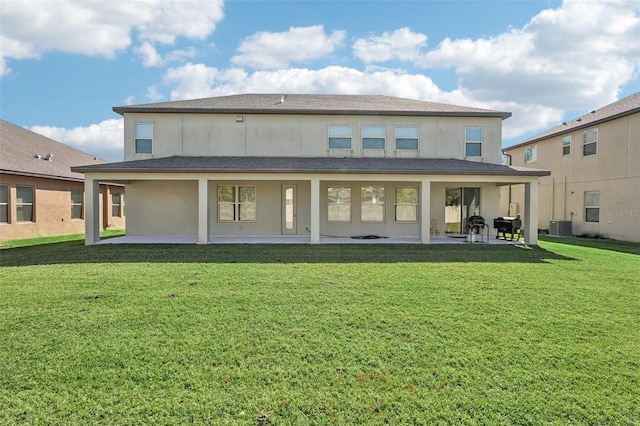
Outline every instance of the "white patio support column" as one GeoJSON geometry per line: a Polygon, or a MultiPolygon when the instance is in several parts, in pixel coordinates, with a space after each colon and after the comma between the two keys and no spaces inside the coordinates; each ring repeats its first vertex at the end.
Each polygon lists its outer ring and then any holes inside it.
{"type": "MultiPolygon", "coordinates": [[[[99,181],[93,179],[85,175],[85,181],[84,185],[85,195],[85,245],[92,245],[100,241],[100,222],[99,181]]],[[[105,203],[111,201],[105,199],[105,203]]]]}
{"type": "Polygon", "coordinates": [[[538,238],[538,181],[535,181],[525,184],[525,218],[524,222],[525,242],[527,244],[533,245],[537,244],[538,238]]]}
{"type": "Polygon", "coordinates": [[[320,182],[318,178],[311,178],[311,190],[310,213],[310,218],[311,244],[316,244],[320,243],[320,236],[319,232],[320,220],[320,182]]]}
{"type": "Polygon", "coordinates": [[[427,179],[422,179],[420,187],[419,205],[420,217],[420,241],[422,244],[426,244],[430,243],[430,214],[431,182],[427,179]]]}
{"type": "Polygon", "coordinates": [[[198,180],[198,244],[207,244],[209,237],[209,198],[208,181],[205,177],[198,180]]]}

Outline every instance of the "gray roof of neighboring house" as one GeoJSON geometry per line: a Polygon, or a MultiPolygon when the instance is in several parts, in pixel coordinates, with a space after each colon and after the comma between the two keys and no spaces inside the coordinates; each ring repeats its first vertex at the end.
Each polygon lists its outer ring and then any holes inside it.
{"type": "Polygon", "coordinates": [[[640,92],[638,92],[615,102],[585,114],[577,118],[535,135],[509,147],[505,148],[505,150],[516,148],[550,138],[565,134],[577,130],[594,126],[601,123],[609,121],[640,112],[640,92]]]}
{"type": "Polygon", "coordinates": [[[195,157],[173,156],[168,157],[76,167],[72,170],[79,172],[147,173],[152,172],[197,173],[195,172],[247,173],[335,173],[340,174],[355,173],[431,175],[450,175],[454,174],[475,175],[540,176],[550,175],[549,171],[545,170],[453,159],[419,158],[406,159],[394,158],[356,158],[304,157],[195,157]]]}
{"type": "Polygon", "coordinates": [[[0,119],[0,172],[11,174],[67,180],[84,181],[84,176],[80,173],[71,171],[72,166],[91,164],[101,164],[106,162],[91,155],[8,122],[0,119]],[[51,155],[51,160],[46,160],[47,155],[51,155]],[[38,154],[42,158],[37,158],[38,154]]]}
{"type": "Polygon", "coordinates": [[[173,112],[204,113],[232,113],[241,114],[245,113],[268,114],[324,114],[375,115],[438,116],[457,116],[498,117],[504,119],[510,117],[512,113],[483,109],[378,95],[338,95],[316,94],[243,94],[198,99],[147,104],[113,107],[114,111],[121,115],[132,112],[163,113],[173,112]]]}

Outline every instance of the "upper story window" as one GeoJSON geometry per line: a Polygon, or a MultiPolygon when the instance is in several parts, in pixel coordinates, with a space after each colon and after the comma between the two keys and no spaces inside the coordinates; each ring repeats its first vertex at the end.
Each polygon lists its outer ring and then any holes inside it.
{"type": "Polygon", "coordinates": [[[361,222],[384,222],[385,200],[385,190],[384,186],[368,186],[364,187],[361,187],[361,222]]]}
{"type": "Polygon", "coordinates": [[[418,149],[418,142],[419,130],[418,126],[397,126],[395,130],[395,139],[396,149],[418,149]]]}
{"type": "Polygon", "coordinates": [[[9,189],[8,185],[0,185],[0,223],[8,223],[9,215],[9,189]]]}
{"type": "Polygon", "coordinates": [[[571,151],[571,137],[569,134],[568,136],[564,136],[562,140],[562,151],[563,155],[570,155],[571,151]]]}
{"type": "Polygon", "coordinates": [[[329,141],[329,149],[351,149],[351,125],[328,125],[329,141]]]}
{"type": "Polygon", "coordinates": [[[465,156],[482,156],[483,127],[465,127],[465,156]]]}
{"type": "Polygon", "coordinates": [[[327,220],[330,222],[351,222],[351,187],[328,187],[327,200],[328,207],[327,216],[327,220]]]}
{"type": "Polygon", "coordinates": [[[597,154],[598,133],[598,129],[591,129],[583,132],[583,156],[588,156],[597,154]]]}
{"type": "Polygon", "coordinates": [[[218,187],[218,222],[255,222],[257,217],[256,190],[256,186],[248,186],[222,185],[218,187]]]}
{"type": "Polygon", "coordinates": [[[83,219],[83,190],[71,190],[71,219],[83,219]]]}
{"type": "Polygon", "coordinates": [[[16,186],[16,220],[19,222],[34,222],[34,193],[35,191],[33,187],[28,187],[16,186]]]}
{"type": "Polygon", "coordinates": [[[134,132],[135,154],[151,154],[153,145],[153,123],[134,123],[134,132]]]}
{"type": "Polygon", "coordinates": [[[531,163],[536,161],[537,155],[537,147],[538,146],[534,145],[533,146],[529,146],[525,148],[524,153],[524,162],[527,163],[531,163]]]}
{"type": "Polygon", "coordinates": [[[366,125],[362,127],[362,149],[385,149],[385,142],[386,130],[385,126],[376,126],[366,125]]]}

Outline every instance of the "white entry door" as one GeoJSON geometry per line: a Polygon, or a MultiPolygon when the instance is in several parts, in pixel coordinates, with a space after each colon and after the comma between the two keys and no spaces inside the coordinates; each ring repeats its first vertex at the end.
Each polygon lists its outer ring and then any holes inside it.
{"type": "Polygon", "coordinates": [[[296,223],[296,185],[282,185],[282,234],[297,234],[296,223]]]}

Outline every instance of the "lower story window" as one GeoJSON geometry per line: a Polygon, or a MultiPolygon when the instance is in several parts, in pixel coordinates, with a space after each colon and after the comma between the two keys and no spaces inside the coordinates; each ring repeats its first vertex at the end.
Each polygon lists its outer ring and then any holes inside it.
{"type": "Polygon", "coordinates": [[[83,190],[71,190],[71,219],[83,219],[83,190]]]}
{"type": "Polygon", "coordinates": [[[396,222],[417,222],[418,212],[418,187],[395,187],[395,218],[396,222]]]}
{"type": "Polygon", "coordinates": [[[361,188],[361,222],[384,222],[384,214],[385,196],[384,192],[385,188],[382,186],[367,186],[361,188]]]}
{"type": "Polygon", "coordinates": [[[122,194],[120,193],[112,193],[111,196],[112,200],[111,201],[112,217],[121,217],[122,215],[122,207],[121,203],[122,199],[122,194]]]}
{"type": "Polygon", "coordinates": [[[218,222],[256,222],[256,190],[255,186],[225,185],[218,186],[218,222]]]}
{"type": "Polygon", "coordinates": [[[599,191],[586,191],[584,194],[585,220],[587,222],[599,222],[600,197],[599,191]]]}
{"type": "Polygon", "coordinates": [[[351,187],[328,187],[327,200],[328,205],[327,220],[330,222],[351,222],[351,187]]]}
{"type": "Polygon", "coordinates": [[[8,185],[0,185],[0,223],[8,223],[9,215],[9,189],[8,185]]]}
{"type": "Polygon", "coordinates": [[[34,222],[34,193],[35,191],[33,187],[26,187],[16,186],[16,218],[17,222],[34,222]]]}

